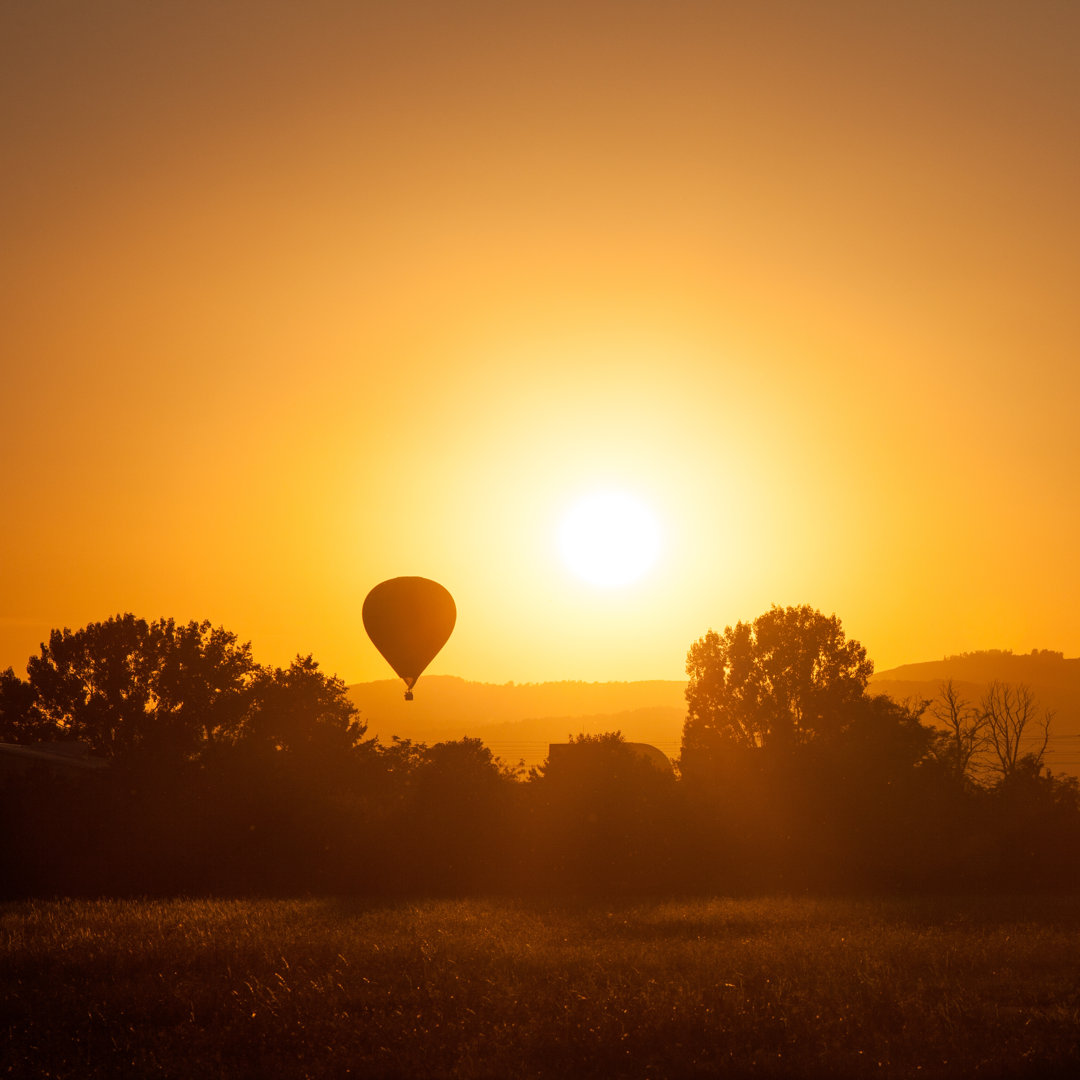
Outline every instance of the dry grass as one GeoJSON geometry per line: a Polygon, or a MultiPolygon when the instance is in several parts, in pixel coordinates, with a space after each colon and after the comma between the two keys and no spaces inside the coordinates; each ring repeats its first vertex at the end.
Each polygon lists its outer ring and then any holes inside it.
{"type": "Polygon", "coordinates": [[[446,1077],[921,1076],[1080,1076],[1080,904],[1070,898],[894,901],[791,899],[679,901],[617,906],[445,900],[393,906],[321,899],[27,902],[0,907],[3,1069],[13,1077],[446,1077]]]}

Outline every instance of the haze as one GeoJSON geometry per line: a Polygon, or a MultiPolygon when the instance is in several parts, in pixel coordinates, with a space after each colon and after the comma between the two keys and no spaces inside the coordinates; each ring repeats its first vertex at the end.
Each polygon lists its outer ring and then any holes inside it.
{"type": "Polygon", "coordinates": [[[271,664],[308,652],[352,683],[390,674],[360,626],[360,604],[374,583],[400,574],[434,577],[456,596],[459,625],[430,670],[482,681],[681,679],[687,647],[710,627],[753,617],[776,602],[836,612],[881,668],[985,647],[1080,651],[1076,407],[1080,382],[1076,310],[1080,7],[1057,3],[577,4],[102,3],[7,4],[0,15],[3,234],[0,345],[4,374],[4,527],[0,531],[0,666],[21,670],[53,626],[78,627],[123,611],[225,624],[271,664]],[[666,538],[662,558],[629,586],[599,590],[569,573],[556,550],[559,519],[583,493],[625,489],[652,509],[666,538]]]}

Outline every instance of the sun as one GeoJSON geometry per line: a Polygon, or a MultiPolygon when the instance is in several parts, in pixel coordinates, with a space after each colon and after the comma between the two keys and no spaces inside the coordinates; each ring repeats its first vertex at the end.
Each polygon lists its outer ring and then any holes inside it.
{"type": "Polygon", "coordinates": [[[644,502],[625,492],[603,491],[588,494],[580,498],[569,508],[558,529],[558,544],[561,555],[570,570],[588,583],[598,586],[619,586],[628,584],[640,578],[655,562],[660,550],[660,530],[655,516],[644,502]]]}

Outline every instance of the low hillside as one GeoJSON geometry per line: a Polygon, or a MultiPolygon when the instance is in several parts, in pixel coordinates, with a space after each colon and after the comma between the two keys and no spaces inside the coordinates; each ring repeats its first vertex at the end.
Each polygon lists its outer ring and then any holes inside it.
{"type": "Polygon", "coordinates": [[[620,730],[628,740],[652,743],[672,757],[677,755],[685,711],[684,682],[656,680],[596,683],[572,682],[485,684],[448,676],[424,676],[417,685],[413,702],[405,702],[403,683],[394,679],[350,685],[349,692],[372,733],[388,744],[394,735],[418,741],[431,742],[468,736],[480,738],[508,763],[538,764],[546,758],[549,743],[563,741],[571,734],[592,734],[620,730]]]}

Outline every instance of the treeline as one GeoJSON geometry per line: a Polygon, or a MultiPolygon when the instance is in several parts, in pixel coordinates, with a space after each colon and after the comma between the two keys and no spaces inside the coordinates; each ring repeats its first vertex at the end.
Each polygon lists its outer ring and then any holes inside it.
{"type": "Polygon", "coordinates": [[[107,768],[63,767],[19,753],[0,757],[0,887],[5,895],[335,892],[375,895],[732,892],[771,890],[1015,889],[1080,887],[1080,796],[1075,779],[1052,776],[1042,766],[1038,737],[1051,722],[1022,687],[995,686],[985,702],[965,703],[948,684],[936,701],[901,704],[865,692],[872,667],[861,645],[845,638],[838,620],[807,608],[773,608],[755,621],[704,635],[688,652],[687,718],[677,771],[660,768],[617,734],[577,737],[530,773],[504,764],[476,738],[428,745],[370,740],[341,683],[303,656],[284,669],[259,666],[233,634],[205,623],[146,622],[128,614],[74,631],[55,631],[21,676],[0,673],[0,741],[19,746],[78,741],[107,768]]]}

